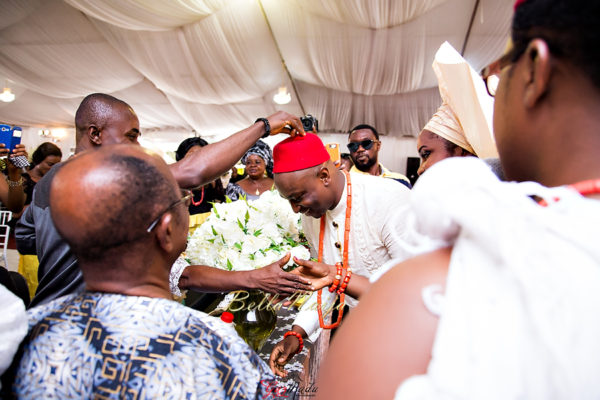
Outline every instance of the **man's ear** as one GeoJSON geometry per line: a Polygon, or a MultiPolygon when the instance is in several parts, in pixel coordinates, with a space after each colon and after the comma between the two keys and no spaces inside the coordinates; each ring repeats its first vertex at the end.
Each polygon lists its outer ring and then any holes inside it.
{"type": "Polygon", "coordinates": [[[156,233],[156,237],[160,247],[162,248],[164,252],[169,253],[173,252],[175,247],[174,240],[174,224],[175,222],[172,213],[165,213],[160,219],[153,231],[156,233]]]}
{"type": "Polygon", "coordinates": [[[323,182],[324,186],[328,186],[331,182],[331,172],[328,167],[327,165],[321,167],[317,175],[318,178],[323,182]]]}
{"type": "Polygon", "coordinates": [[[92,125],[88,127],[87,132],[90,142],[91,142],[96,145],[100,146],[102,143],[101,133],[100,129],[96,126],[92,125]]]}
{"type": "Polygon", "coordinates": [[[551,55],[547,43],[541,39],[534,39],[529,44],[523,56],[525,65],[526,85],[523,96],[524,105],[528,108],[535,107],[547,92],[551,73],[551,55]]]}

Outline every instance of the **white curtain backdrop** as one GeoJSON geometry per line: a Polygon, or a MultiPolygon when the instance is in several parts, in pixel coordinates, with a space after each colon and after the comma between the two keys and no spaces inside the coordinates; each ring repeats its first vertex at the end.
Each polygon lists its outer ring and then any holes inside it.
{"type": "MultiPolygon", "coordinates": [[[[201,135],[210,141],[218,140],[249,125],[257,118],[281,109],[300,115],[305,112],[318,117],[323,132],[345,132],[358,123],[371,123],[386,137],[415,137],[440,104],[437,82],[431,66],[435,52],[444,41],[449,41],[458,51],[462,50],[476,0],[260,0],[23,0],[1,0],[0,7],[0,80],[18,96],[13,103],[0,103],[0,122],[29,127],[53,127],[72,128],[76,107],[85,95],[95,92],[110,93],[130,103],[139,115],[143,133],[148,131],[148,142],[173,143],[182,135],[201,135]],[[273,103],[272,97],[280,85],[286,85],[292,96],[292,103],[282,106],[273,103]],[[277,45],[296,85],[297,93],[283,69],[277,45]],[[272,36],[265,15],[272,29],[272,36]]],[[[463,55],[477,71],[502,54],[508,36],[513,0],[480,0],[463,55]]],[[[397,142],[392,141],[382,151],[398,154],[397,142]]]]}

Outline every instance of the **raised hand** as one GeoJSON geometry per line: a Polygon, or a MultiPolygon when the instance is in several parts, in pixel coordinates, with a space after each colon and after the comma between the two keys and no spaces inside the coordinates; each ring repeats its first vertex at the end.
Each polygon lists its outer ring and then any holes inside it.
{"type": "Polygon", "coordinates": [[[266,118],[269,122],[271,131],[271,135],[282,133],[286,133],[293,137],[297,135],[304,136],[305,134],[302,123],[299,117],[295,116],[284,111],[279,111],[266,118]]]}

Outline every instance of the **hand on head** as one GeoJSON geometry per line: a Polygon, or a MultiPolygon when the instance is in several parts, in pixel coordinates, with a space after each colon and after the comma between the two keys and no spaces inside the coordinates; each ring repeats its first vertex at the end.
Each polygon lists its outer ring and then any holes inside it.
{"type": "Polygon", "coordinates": [[[305,134],[302,123],[299,117],[295,116],[284,111],[279,111],[267,118],[269,122],[271,131],[271,135],[282,133],[288,133],[291,137],[300,136],[304,136],[305,134]]]}

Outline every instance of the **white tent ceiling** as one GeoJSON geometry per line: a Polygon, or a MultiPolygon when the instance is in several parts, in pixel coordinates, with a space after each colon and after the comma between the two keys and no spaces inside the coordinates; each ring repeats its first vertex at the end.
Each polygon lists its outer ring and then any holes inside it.
{"type": "Polygon", "coordinates": [[[295,114],[311,113],[319,119],[321,131],[344,132],[359,122],[372,124],[385,135],[396,137],[416,135],[441,102],[431,64],[436,50],[446,40],[461,52],[466,41],[464,56],[477,71],[501,54],[508,35],[513,0],[64,0],[0,0],[0,84],[7,82],[17,97],[13,103],[0,103],[0,121],[21,126],[72,127],[76,106],[86,94],[95,92],[109,93],[130,103],[138,114],[144,132],[196,131],[210,141],[234,132],[281,108],[295,114]],[[271,97],[283,83],[292,91],[292,102],[284,107],[274,104],[271,97]],[[278,46],[296,86],[296,94],[281,64],[278,46]]]}

